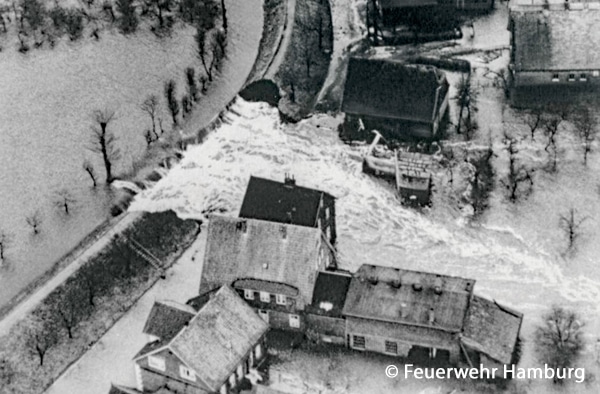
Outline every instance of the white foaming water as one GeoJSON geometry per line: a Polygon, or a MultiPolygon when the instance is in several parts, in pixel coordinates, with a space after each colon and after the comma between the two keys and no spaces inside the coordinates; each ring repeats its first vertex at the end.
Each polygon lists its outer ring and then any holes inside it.
{"type": "Polygon", "coordinates": [[[338,231],[338,247],[342,268],[353,270],[366,263],[394,266],[473,278],[478,281],[474,291],[536,316],[553,302],[574,303],[587,312],[595,312],[600,298],[600,284],[594,277],[571,274],[553,254],[535,249],[519,234],[504,225],[470,226],[461,221],[437,221],[425,214],[401,206],[391,186],[362,173],[361,161],[354,150],[341,142],[334,131],[340,120],[321,114],[295,125],[281,125],[277,111],[264,104],[244,102],[241,98],[230,115],[231,124],[225,124],[208,137],[202,145],[189,147],[180,163],[153,187],[137,196],[130,209],[153,211],[172,209],[184,218],[203,218],[203,212],[218,210],[234,216],[238,214],[248,180],[251,175],[282,181],[286,173],[294,174],[298,184],[327,191],[335,196],[338,231]]]}

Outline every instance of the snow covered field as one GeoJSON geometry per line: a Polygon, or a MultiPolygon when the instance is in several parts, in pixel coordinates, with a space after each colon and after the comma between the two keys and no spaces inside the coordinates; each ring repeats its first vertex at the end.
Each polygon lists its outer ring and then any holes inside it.
{"type": "MultiPolygon", "coordinates": [[[[293,174],[299,184],[328,191],[337,197],[338,247],[342,269],[356,270],[361,264],[368,263],[444,273],[477,279],[476,292],[522,311],[525,315],[523,334],[526,344],[525,364],[535,364],[528,346],[533,328],[542,313],[554,302],[576,308],[587,320],[586,332],[594,335],[598,327],[597,317],[600,298],[600,276],[597,270],[573,269],[583,263],[577,258],[567,263],[557,251],[556,241],[547,239],[548,231],[558,238],[557,219],[548,212],[557,189],[544,188],[539,191],[540,199],[547,204],[535,203],[534,197],[516,208],[501,200],[502,190],[481,225],[471,225],[451,207],[435,207],[432,213],[422,214],[400,205],[390,186],[362,173],[359,152],[341,143],[334,130],[340,120],[324,115],[317,115],[296,125],[279,124],[277,111],[264,104],[248,103],[239,100],[230,115],[230,122],[214,132],[201,146],[189,147],[182,162],[153,188],[137,197],[130,209],[154,211],[172,209],[184,218],[200,218],[205,210],[223,210],[237,216],[249,176],[254,175],[282,180],[285,173],[293,174]],[[539,219],[547,232],[537,233],[539,219]]],[[[594,241],[583,244],[581,253],[584,257],[589,249],[597,249],[594,241]]],[[[559,213],[562,206],[551,210],[559,213]]]]}

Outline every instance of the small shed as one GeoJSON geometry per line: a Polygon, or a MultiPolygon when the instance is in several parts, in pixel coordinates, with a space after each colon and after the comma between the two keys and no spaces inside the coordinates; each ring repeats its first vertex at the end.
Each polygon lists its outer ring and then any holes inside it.
{"type": "Polygon", "coordinates": [[[432,176],[432,170],[435,164],[433,158],[429,155],[419,153],[398,151],[396,157],[396,185],[399,196],[404,204],[418,206],[431,205],[432,176]]]}

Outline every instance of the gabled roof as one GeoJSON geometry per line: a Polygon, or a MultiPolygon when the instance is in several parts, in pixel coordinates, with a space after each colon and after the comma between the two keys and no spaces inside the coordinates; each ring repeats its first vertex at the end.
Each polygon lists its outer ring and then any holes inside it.
{"type": "Polygon", "coordinates": [[[173,339],[169,347],[191,367],[203,382],[216,391],[238,365],[241,359],[247,355],[261,338],[268,331],[268,325],[228,286],[223,286],[196,315],[182,332],[173,339]]]}
{"type": "Polygon", "coordinates": [[[521,326],[523,315],[520,313],[502,306],[494,302],[478,296],[474,296],[469,309],[462,338],[464,344],[482,353],[486,354],[493,359],[502,363],[507,364],[511,363],[513,354],[521,326]]]}
{"type": "Polygon", "coordinates": [[[239,216],[245,218],[257,219],[275,222],[294,224],[302,226],[316,227],[321,200],[324,195],[334,198],[325,192],[296,185],[294,180],[288,178],[285,182],[279,182],[267,179],[251,176],[247,188],[239,216]]]}
{"type": "Polygon", "coordinates": [[[359,116],[363,115],[417,122],[433,123],[449,87],[444,73],[432,66],[403,64],[397,61],[378,59],[350,58],[344,91],[342,107],[343,112],[359,116]],[[440,87],[440,94],[435,94],[440,87]]]}
{"type": "Polygon", "coordinates": [[[204,292],[224,284],[229,284],[238,279],[244,278],[283,283],[297,288],[303,296],[307,297],[307,304],[312,296],[315,272],[319,253],[318,247],[322,236],[320,229],[293,225],[276,223],[258,220],[234,218],[215,215],[211,217],[208,228],[207,242],[200,288],[204,292]]]}
{"type": "Polygon", "coordinates": [[[153,306],[145,324],[143,331],[145,334],[152,335],[167,341],[177,334],[181,329],[186,324],[192,319],[196,312],[193,308],[187,305],[180,304],[170,301],[157,301],[153,306]]]}
{"type": "Polygon", "coordinates": [[[169,342],[159,341],[146,345],[136,357],[138,359],[152,353],[167,349],[173,352],[184,363],[194,371],[201,383],[207,386],[210,390],[217,391],[222,383],[230,376],[241,360],[245,357],[268,330],[268,325],[228,286],[224,286],[215,292],[194,317],[169,342]]]}
{"type": "Polygon", "coordinates": [[[334,316],[341,316],[342,311],[350,284],[352,276],[345,273],[329,272],[319,272],[316,280],[311,307],[311,312],[319,314],[334,316]]]}
{"type": "Polygon", "coordinates": [[[475,280],[381,266],[363,265],[359,269],[351,281],[343,311],[344,315],[404,324],[408,325],[425,326],[452,332],[459,332],[462,328],[472,293],[475,280]],[[430,324],[430,312],[433,312],[433,323],[430,324]]]}
{"type": "Polygon", "coordinates": [[[600,35],[597,34],[597,30],[600,25],[600,10],[595,9],[575,10],[554,10],[526,11],[511,11],[511,19],[513,24],[514,60],[514,66],[517,71],[535,70],[596,70],[600,69],[600,35]]]}

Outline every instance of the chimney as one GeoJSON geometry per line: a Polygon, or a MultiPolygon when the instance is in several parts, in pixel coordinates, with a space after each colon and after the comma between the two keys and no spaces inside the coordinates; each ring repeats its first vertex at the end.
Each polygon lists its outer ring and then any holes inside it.
{"type": "Polygon", "coordinates": [[[442,293],[443,282],[441,277],[439,276],[435,279],[434,284],[434,293],[437,295],[441,295],[442,293]]]}
{"type": "Polygon", "coordinates": [[[433,325],[435,320],[435,317],[434,308],[430,308],[430,309],[428,313],[428,319],[429,325],[433,325]]]}
{"type": "Polygon", "coordinates": [[[472,288],[472,286],[471,282],[467,282],[465,288],[465,289],[467,292],[471,292],[472,288]]]}
{"type": "Polygon", "coordinates": [[[419,292],[423,289],[423,287],[421,283],[417,282],[414,282],[412,286],[414,291],[419,292]]]}
{"type": "Polygon", "coordinates": [[[373,285],[377,285],[379,280],[377,276],[373,275],[369,275],[367,279],[370,284],[373,285]]]}
{"type": "Polygon", "coordinates": [[[394,279],[388,282],[389,286],[395,289],[399,289],[401,286],[401,281],[398,279],[394,279]]]}
{"type": "Polygon", "coordinates": [[[295,178],[291,175],[287,173],[286,172],[284,180],[284,184],[287,186],[295,186],[296,184],[295,178]]]}
{"type": "Polygon", "coordinates": [[[247,233],[247,222],[246,220],[242,220],[242,221],[237,222],[236,227],[236,229],[244,233],[247,233]]]}

